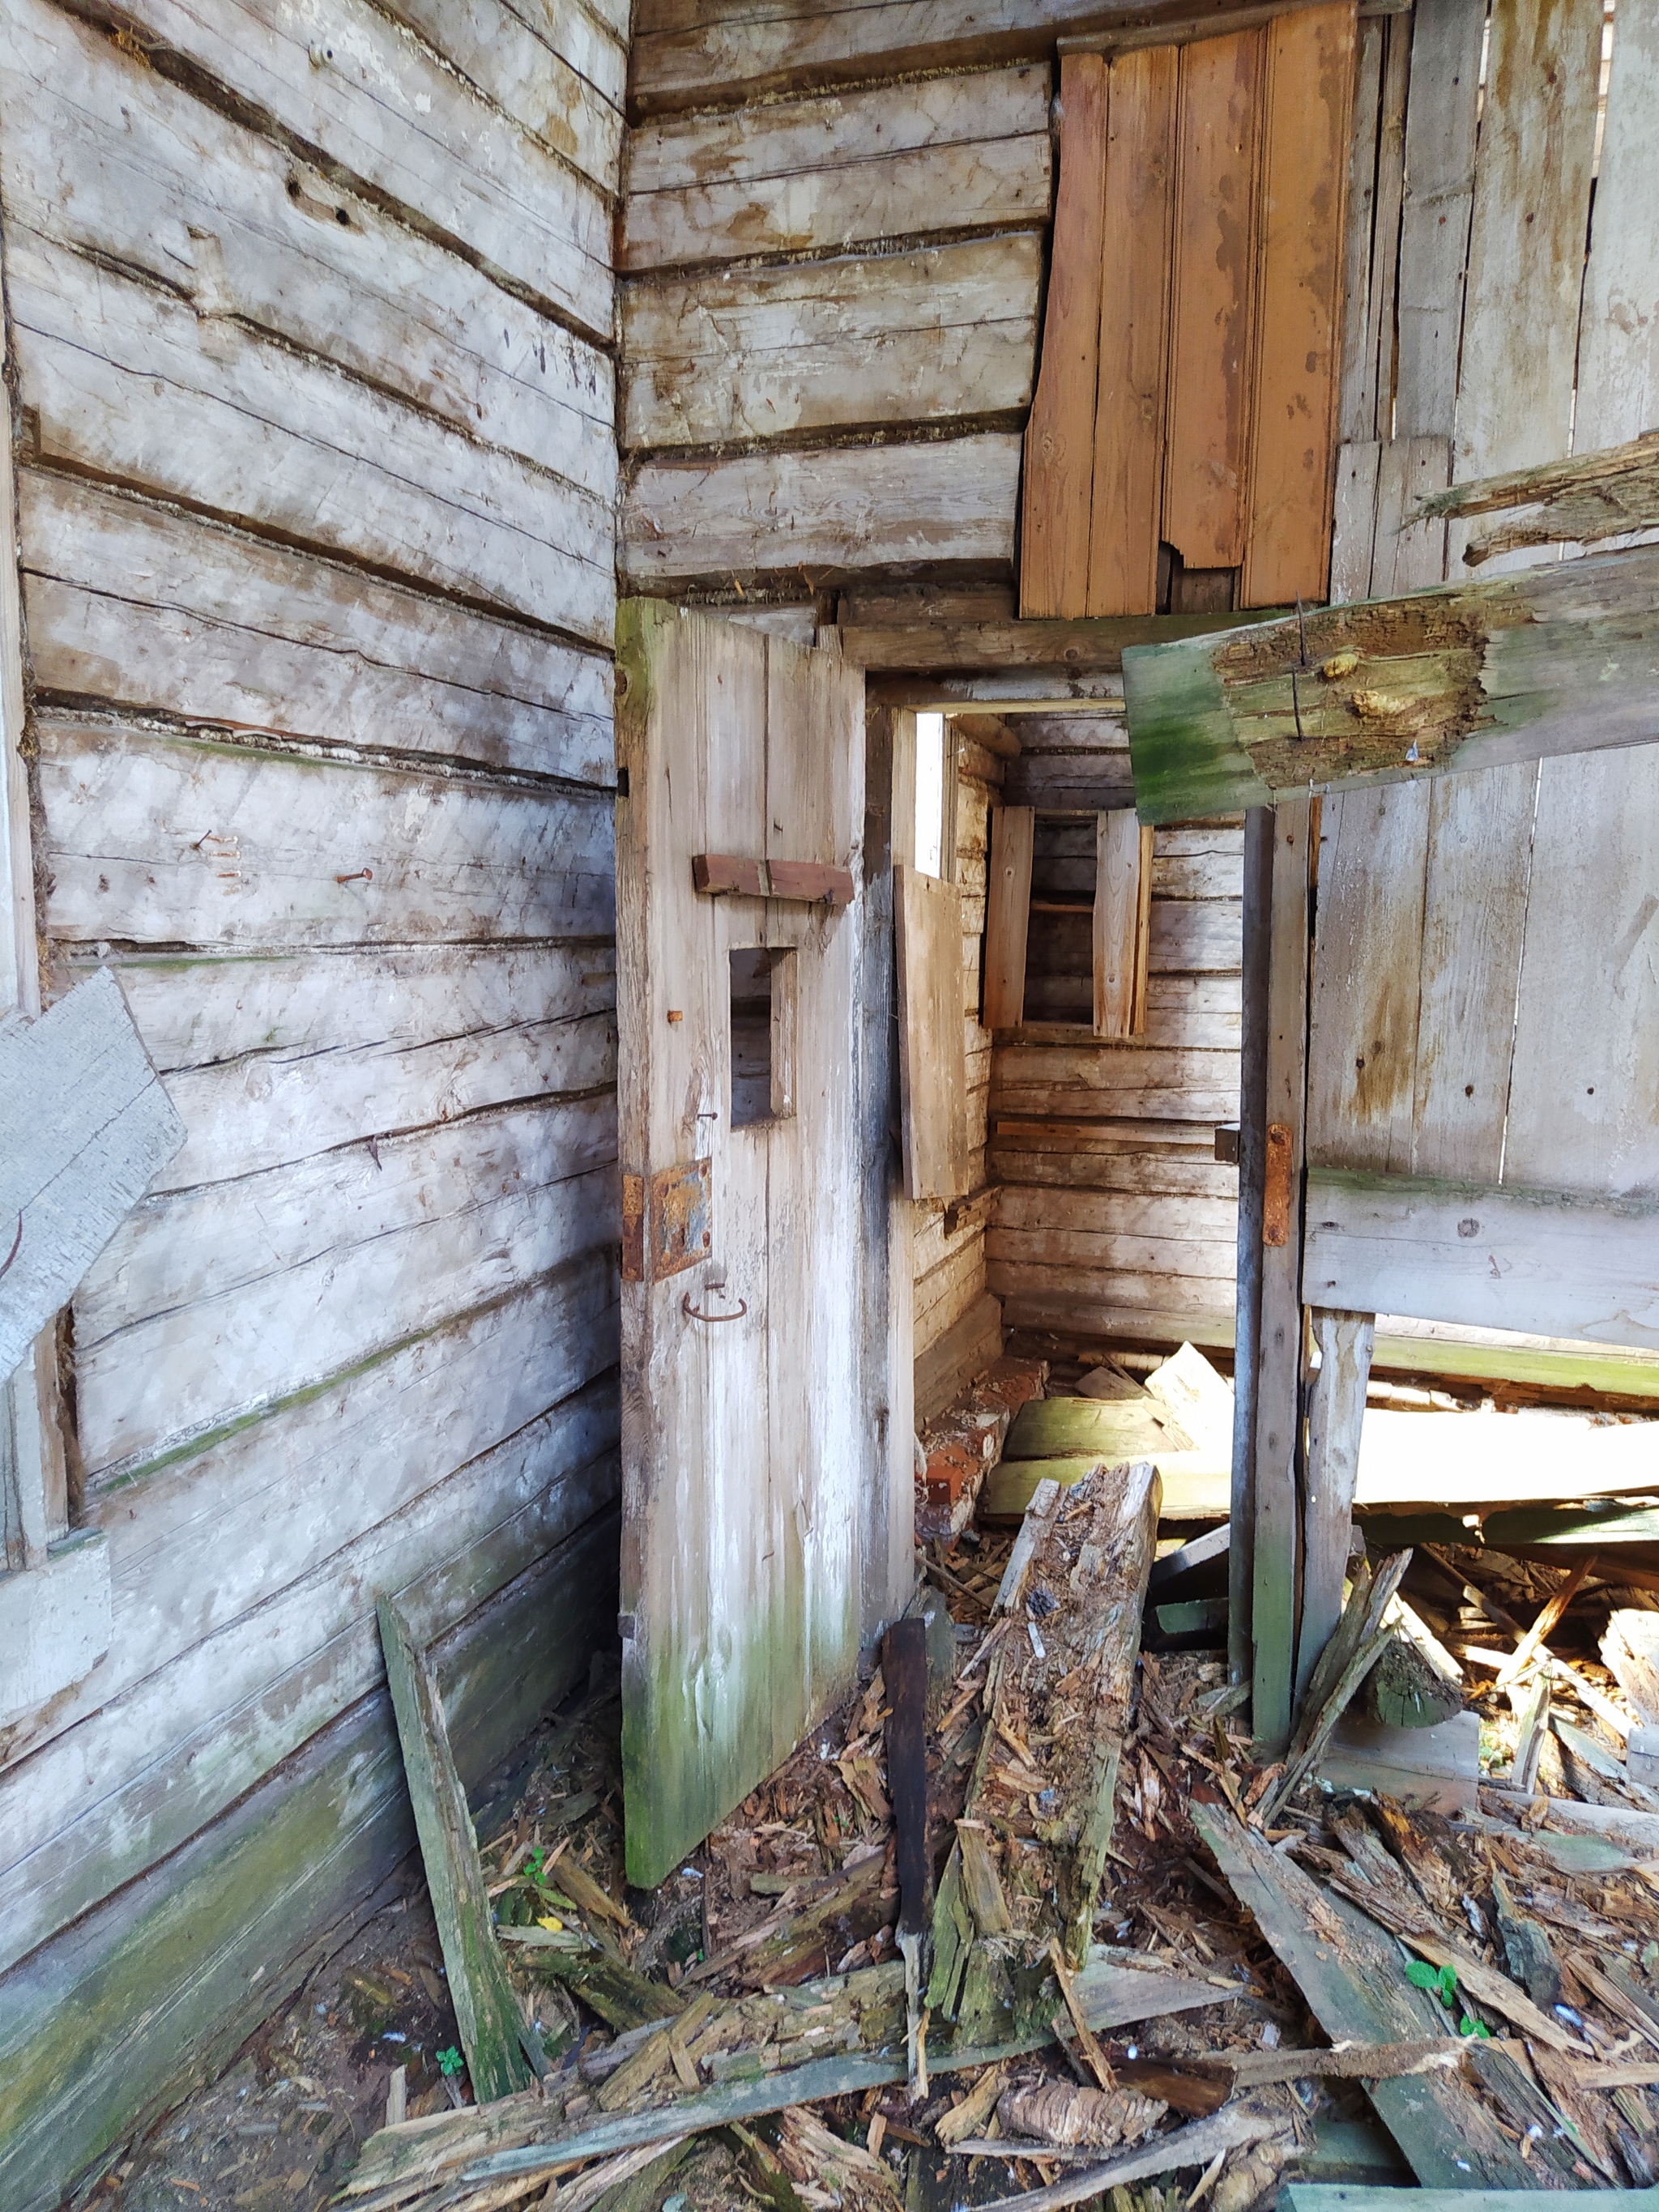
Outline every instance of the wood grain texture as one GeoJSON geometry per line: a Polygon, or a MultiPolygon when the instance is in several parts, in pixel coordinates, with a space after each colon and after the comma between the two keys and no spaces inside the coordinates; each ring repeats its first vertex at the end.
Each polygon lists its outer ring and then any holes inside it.
{"type": "Polygon", "coordinates": [[[968,1189],[965,1064],[961,1014],[962,923],[957,887],[896,861],[894,890],[905,1196],[914,1200],[957,1198],[968,1189]]]}
{"type": "Polygon", "coordinates": [[[1191,568],[1234,568],[1243,561],[1246,536],[1246,475],[1250,436],[1249,382],[1254,349],[1253,284],[1258,234],[1258,138],[1264,57],[1262,32],[1248,29],[1182,49],[1177,133],[1177,175],[1169,389],[1171,396],[1164,472],[1163,534],[1191,568]]]}
{"type": "Polygon", "coordinates": [[[1376,441],[1375,397],[1371,384],[1372,356],[1368,346],[1381,117],[1382,74],[1389,25],[1373,19],[1358,25],[1352,123],[1348,151],[1349,167],[1346,198],[1343,316],[1336,429],[1341,442],[1358,446],[1376,441]]]}
{"type": "Polygon", "coordinates": [[[635,590],[707,577],[721,586],[766,574],[834,573],[939,563],[1012,563],[1019,467],[1019,439],[1012,433],[988,432],[937,441],[802,452],[784,448],[713,459],[647,461],[639,467],[624,497],[619,559],[622,575],[635,590]]]}
{"type": "Polygon", "coordinates": [[[1023,1018],[1036,813],[1029,807],[1002,806],[993,812],[988,876],[984,1009],[985,1026],[991,1030],[1017,1026],[1023,1018]]]}
{"type": "Polygon", "coordinates": [[[861,258],[791,263],[778,268],[635,279],[622,294],[623,447],[657,451],[860,427],[924,423],[1022,410],[1030,400],[1042,258],[1041,235],[1029,232],[861,258]]]}
{"type": "Polygon", "coordinates": [[[1659,990],[1653,950],[1659,913],[1650,856],[1659,813],[1659,762],[1651,746],[1626,754],[1541,764],[1516,1001],[1503,1180],[1621,1200],[1659,1197],[1659,990]]]}
{"type": "Polygon", "coordinates": [[[1312,1305],[1308,1323],[1321,1363],[1309,1392],[1304,1518],[1303,1604],[1296,1662],[1296,1691],[1298,1705],[1341,1615],[1352,1527],[1352,1510],[1358,1480],[1366,1394],[1375,1339],[1375,1316],[1312,1305]]]}
{"type": "Polygon", "coordinates": [[[1095,421],[1103,301],[1103,178],[1108,147],[1108,75],[1101,56],[1066,55],[1060,64],[1061,161],[1039,380],[1026,433],[1021,542],[1020,610],[1023,617],[1075,617],[1089,611],[1089,570],[1095,421]]]}
{"type": "Polygon", "coordinates": [[[1175,215],[1177,58],[1173,49],[1152,48],[1114,58],[1109,66],[1108,121],[1104,160],[1097,397],[1093,441],[1087,612],[1091,615],[1150,614],[1156,609],[1163,487],[1170,304],[1168,282],[1175,215]]]}
{"type": "Polygon", "coordinates": [[[0,1173],[0,1232],[9,1259],[0,1282],[0,1375],[11,1376],[35,1337],[70,1297],[157,1173],[184,1143],[185,1126],[156,1074],[112,972],[90,978],[27,1027],[11,1027],[0,1040],[0,1118],[13,1133],[0,1173]]]}
{"type": "Polygon", "coordinates": [[[1243,550],[1242,604],[1251,607],[1326,598],[1329,562],[1331,489],[1342,276],[1343,203],[1355,59],[1354,8],[1343,3],[1277,19],[1265,33],[1263,148],[1255,367],[1255,401],[1251,424],[1248,519],[1243,550]]]}
{"type": "Polygon", "coordinates": [[[27,470],[19,482],[21,562],[37,699],[89,697],[241,729],[471,763],[608,786],[614,775],[609,658],[571,647],[528,628],[92,484],[27,470]]]}
{"type": "Polygon", "coordinates": [[[393,1707],[410,1796],[453,2005],[475,2097],[481,2103],[527,2086],[532,2071],[519,2049],[521,2025],[518,1999],[499,1948],[465,1790],[457,1770],[434,1672],[396,1600],[382,1596],[377,1607],[389,1692],[393,1707]]]}
{"type": "Polygon", "coordinates": [[[0,1784],[15,1863],[0,1920],[0,1953],[9,1964],[206,1825],[349,1705],[376,1688],[383,1669],[371,1598],[374,1589],[397,1589],[425,1639],[507,1584],[615,1502],[618,1484],[615,1385],[602,1381],[533,1419],[524,1430],[441,1481],[414,1489],[398,1513],[352,1535],[339,1554],[317,1563],[267,1603],[264,1635],[255,1643],[232,1620],[8,1769],[0,1784]],[[136,1762],[123,1749],[143,1747],[136,1762]]]}
{"type": "Polygon", "coordinates": [[[1659,1345],[1659,1288],[1652,1260],[1655,1212],[1651,1200],[1607,1201],[1544,1188],[1358,1177],[1322,1170],[1310,1180],[1308,1279],[1310,1294],[1374,1311],[1412,1310],[1424,1318],[1651,1348],[1659,1345]]]}
{"type": "Polygon", "coordinates": [[[609,194],[618,189],[627,58],[626,32],[605,24],[582,6],[556,0],[534,0],[515,10],[495,0],[467,0],[464,8],[441,4],[441,0],[398,0],[392,15],[414,30],[504,115],[609,194]]]}
{"type": "Polygon", "coordinates": [[[1482,0],[1421,0],[1413,13],[1405,145],[1405,187],[1399,247],[1395,435],[1449,437],[1454,426],[1470,218],[1474,196],[1480,63],[1486,19],[1482,0]]]}
{"type": "Polygon", "coordinates": [[[1659,190],[1659,148],[1651,123],[1659,79],[1659,26],[1647,10],[1632,9],[1619,24],[1614,39],[1581,320],[1578,404],[1574,424],[1574,448],[1582,454],[1617,444],[1659,422],[1659,274],[1655,269],[1650,229],[1642,213],[1659,190]]]}
{"type": "Polygon", "coordinates": [[[345,556],[412,575],[439,589],[518,612],[601,644],[608,640],[614,611],[613,523],[610,504],[526,465],[365,385],[350,383],[311,357],[255,338],[231,317],[217,324],[157,289],[126,281],[19,228],[8,234],[8,276],[24,402],[37,416],[36,459],[102,476],[345,556]]]}
{"type": "Polygon", "coordinates": [[[227,1182],[153,1197],[117,1235],[76,1299],[82,1447],[93,1475],[154,1453],[166,1440],[217,1427],[481,1304],[613,1236],[617,1219],[614,1109],[602,1093],[565,1104],[507,1108],[430,1132],[375,1139],[227,1182]]]}
{"type": "Polygon", "coordinates": [[[44,714],[39,723],[52,887],[46,915],[55,935],[69,940],[270,948],[446,939],[551,938],[606,933],[611,924],[611,815],[604,794],[582,795],[337,761],[226,742],[137,734],[118,725],[44,714]]]}
{"type": "Polygon", "coordinates": [[[1141,831],[1132,809],[1098,814],[1096,827],[1096,856],[1092,925],[1092,979],[1093,1025],[1097,1035],[1104,1038],[1127,1039],[1135,1028],[1139,951],[1141,941],[1141,831]]]}
{"type": "Polygon", "coordinates": [[[605,353],[503,290],[472,264],[400,222],[342,177],[328,178],[255,129],[234,122],[91,27],[38,0],[7,0],[4,19],[13,64],[0,94],[6,139],[0,170],[9,219],[79,252],[117,255],[123,267],[186,298],[203,316],[234,320],[321,358],[489,444],[499,446],[608,501],[616,489],[613,369],[605,353]]]}
{"type": "Polygon", "coordinates": [[[1256,1386],[1255,1519],[1251,1620],[1254,1648],[1253,1733],[1263,1743],[1281,1744],[1288,1736],[1291,1722],[1297,1620],[1298,1484],[1302,1314],[1302,1192],[1307,1078],[1306,1034],[1310,960],[1310,802],[1299,799],[1275,806],[1268,983],[1266,1120],[1290,1132],[1291,1173],[1288,1235],[1284,1245],[1263,1245],[1260,1364],[1256,1386]]]}
{"type": "Polygon", "coordinates": [[[481,266],[499,268],[532,299],[602,343],[611,337],[610,214],[606,194],[533,140],[428,48],[360,0],[321,15],[310,4],[283,11],[269,0],[245,0],[233,9],[195,12],[184,0],[143,0],[130,15],[140,39],[173,49],[275,125],[414,216],[416,225],[481,266]]]}
{"type": "Polygon", "coordinates": [[[628,272],[750,255],[820,251],[925,234],[938,227],[942,204],[957,228],[1047,221],[1050,210],[1053,155],[1048,120],[1048,68],[1027,66],[863,88],[731,111],[646,121],[629,138],[618,268],[628,272]]]}
{"type": "Polygon", "coordinates": [[[825,10],[795,0],[718,0],[714,6],[688,0],[657,0],[635,23],[629,100],[643,112],[725,104],[788,89],[1050,54],[1057,34],[1108,33],[1127,44],[1193,34],[1231,14],[1233,0],[1157,0],[1153,7],[1123,5],[1123,0],[1045,0],[1035,9],[1024,0],[954,0],[919,11],[912,0],[878,0],[825,10]]]}
{"type": "MultiPolygon", "coordinates": [[[[414,1844],[389,1701],[380,1693],[357,1703],[218,1826],[193,1838],[173,1863],[170,1886],[135,1882],[7,1979],[1,2028],[12,2098],[7,2180],[19,2212],[47,2212],[122,2130],[161,2112],[227,2063],[264,2016],[393,1892],[381,1887],[414,1844]]],[[[438,1660],[469,1785],[477,1784],[584,1668],[614,1599],[615,1519],[607,1514],[466,1620],[445,1623],[438,1660]]]]}
{"type": "MultiPolygon", "coordinates": [[[[1473,211],[1454,448],[1454,482],[1556,459],[1569,451],[1603,15],[1595,0],[1519,0],[1493,20],[1473,211]]],[[[1449,574],[1457,574],[1466,526],[1453,526],[1449,574]]],[[[1515,556],[1510,564],[1528,565],[1529,556],[1515,556]]]]}
{"type": "Polygon", "coordinates": [[[751,850],[844,865],[863,816],[862,678],[836,659],[650,601],[628,602],[620,653],[628,678],[617,736],[631,790],[619,822],[618,997],[624,1039],[618,1106],[624,1163],[642,1171],[706,1158],[713,1194],[710,1258],[689,1278],[702,1309],[735,1316],[723,1327],[684,1315],[685,1279],[624,1285],[624,1607],[636,1624],[624,1647],[624,1764],[630,1874],[651,1881],[775,1765],[843,1687],[857,1651],[861,1600],[857,1325],[843,1287],[857,1261],[859,1168],[853,987],[859,963],[860,907],[820,921],[798,908],[698,899],[685,862],[695,849],[751,850]],[[792,1113],[730,1126],[730,952],[758,944],[791,954],[797,1026],[792,1113]]]}

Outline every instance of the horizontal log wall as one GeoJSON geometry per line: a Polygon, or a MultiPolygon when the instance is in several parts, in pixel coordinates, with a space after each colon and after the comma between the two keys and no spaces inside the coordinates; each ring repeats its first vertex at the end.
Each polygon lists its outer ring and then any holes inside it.
{"type": "MultiPolygon", "coordinates": [[[[909,574],[1012,581],[1022,427],[1030,402],[1053,177],[1048,58],[997,68],[962,24],[963,65],[951,68],[948,31],[933,75],[919,79],[876,38],[856,88],[838,89],[834,64],[795,73],[790,98],[742,105],[756,88],[738,75],[681,80],[696,112],[647,117],[628,134],[622,234],[623,439],[627,477],[621,546],[623,589],[732,602],[742,595],[810,605],[817,592],[845,579],[909,574]]],[[[732,23],[730,55],[763,64],[772,26],[732,23]]]]}
{"type": "MultiPolygon", "coordinates": [[[[992,1052],[988,1177],[1002,1187],[986,1240],[986,1285],[1003,1300],[1004,1324],[1156,1344],[1231,1344],[1236,1257],[1237,1170],[1213,1160],[1213,1127],[1237,1116],[1243,832],[1236,822],[1160,828],[1154,842],[1147,1024],[1142,1036],[1121,1043],[1095,1042],[1082,1028],[1064,1035],[1000,1035],[992,1052]]],[[[1122,725],[1109,716],[1020,717],[1021,756],[1007,764],[1003,796],[1043,809],[1093,809],[1132,802],[1122,725]]],[[[1080,871],[1066,896],[1086,899],[1093,890],[1092,863],[1049,864],[1080,871]]],[[[1027,1024],[1054,1022],[1056,1009],[1034,1001],[1028,980],[1027,1024]]],[[[1076,945],[1078,974],[1087,976],[1086,917],[1076,945]]]]}
{"type": "Polygon", "coordinates": [[[326,29],[276,9],[132,0],[118,35],[46,0],[0,0],[0,201],[15,410],[37,921],[48,999],[101,962],[113,967],[189,1136],[76,1297],[70,1382],[85,1522],[108,1537],[114,1639],[91,1676],[0,1738],[0,2200],[52,2205],[85,2164],[236,2045],[410,1844],[374,1625],[375,1595],[400,1589],[456,1662],[457,1729],[477,1771],[581,1669],[614,1613],[617,1423],[611,672],[617,486],[612,252],[627,53],[622,0],[568,0],[536,10],[339,0],[326,29]]]}

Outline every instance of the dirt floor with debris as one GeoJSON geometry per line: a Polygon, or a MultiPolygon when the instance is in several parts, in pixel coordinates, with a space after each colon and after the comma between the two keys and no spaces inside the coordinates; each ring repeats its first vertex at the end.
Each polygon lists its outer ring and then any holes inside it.
{"type": "MultiPolygon", "coordinates": [[[[901,2077],[557,2171],[483,2186],[460,2179],[466,2162],[504,2144],[544,2142],[812,2063],[905,2048],[884,1679],[879,1669],[653,1893],[628,1889],[623,1873],[618,1693],[612,1666],[548,1721],[476,1807],[483,1869],[515,1989],[550,2063],[540,2086],[475,2112],[435,1926],[418,1875],[205,2087],[80,2191],[76,2208],[311,2212],[342,2195],[362,2212],[555,2203],[574,2212],[722,2212],[727,2206],[931,2208],[994,2203],[1181,2128],[1252,2120],[1197,2166],[1111,2191],[1113,2212],[1247,2212],[1286,2178],[1410,2181],[1373,2108],[1392,2081],[1422,2076],[1449,2139],[1463,2128],[1492,2173],[1555,2187],[1652,2185],[1659,2162],[1659,1833],[1572,1834],[1571,1806],[1659,1814],[1659,1794],[1632,1778],[1626,1743],[1658,1679],[1652,1571],[1636,1559],[1556,1565],[1469,1545],[1419,1545],[1407,1566],[1384,1565],[1389,1516],[1370,1516],[1344,1622],[1380,1609],[1480,1723],[1480,1790],[1461,1820],[1296,1778],[1295,1757],[1255,1765],[1219,1649],[1174,1649],[1133,1609],[1123,1711],[1109,1731],[1115,1814],[1086,1933],[1089,1968],[1178,1990],[1180,2008],[1088,2033],[1048,1925],[1065,1879],[1040,1854],[1060,1835],[1077,1727],[1047,1731],[1018,1672],[1066,1629],[1066,1593],[1109,1551],[1086,1516],[1012,1606],[998,1604],[1017,1531],[964,1522],[947,1471],[921,1565],[949,1615],[936,1637],[926,1753],[933,1882],[983,1880],[982,1832],[1001,1859],[963,1925],[1010,1965],[1002,1987],[1028,2045],[933,2078],[916,2099],[901,2077]]],[[[968,1466],[1004,1435],[1024,1382],[955,1419],[968,1466]]],[[[967,2020],[973,1977],[955,1984],[947,2018],[967,2020]]],[[[1164,1553],[1194,1530],[1163,1531],[1164,1553]]]]}

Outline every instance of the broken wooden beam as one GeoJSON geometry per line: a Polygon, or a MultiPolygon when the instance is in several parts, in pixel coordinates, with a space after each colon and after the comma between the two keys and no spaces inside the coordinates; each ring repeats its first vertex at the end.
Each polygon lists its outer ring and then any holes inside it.
{"type": "Polygon", "coordinates": [[[377,1604],[381,1641],[413,1811],[451,1994],[475,2097],[481,2103],[508,2095],[529,2084],[532,2072],[520,2048],[530,2035],[497,1942],[467,1802],[450,1746],[435,1676],[396,1599],[383,1596],[377,1604]]]}
{"type": "MultiPolygon", "coordinates": [[[[528,2097],[515,2101],[510,2123],[504,2110],[495,2131],[504,2147],[480,2154],[475,2126],[482,2116],[471,2113],[446,2116],[441,2125],[453,2125],[466,2161],[458,2175],[446,2169],[446,2176],[470,2185],[532,2176],[652,2142],[660,2143],[797,2106],[890,2086],[907,2080],[907,2060],[901,2051],[834,2056],[677,2100],[652,2112],[618,2116],[559,2134],[552,2108],[528,2097]],[[502,2137],[508,2125],[523,2130],[520,2142],[507,2147],[502,2137]]],[[[1090,1963],[1073,1984],[1094,2033],[1225,2000],[1210,1983],[1090,1963]]],[[[935,2049],[930,2066],[936,2074],[973,2071],[1041,2049],[1054,2039],[1046,2021],[1041,2027],[993,2046],[935,2049]]],[[[347,2202],[396,2179],[399,2146],[390,2143],[380,2157],[370,2144],[342,2193],[347,2202]]],[[[410,2124],[432,2130],[434,2122],[410,2124]]]]}
{"type": "Polygon", "coordinates": [[[1250,629],[1123,653],[1123,677],[1137,807],[1142,822],[1158,824],[1272,805],[1276,795],[1364,786],[1651,741],[1659,732],[1651,669],[1659,638],[1659,547],[1643,547],[1382,600],[1320,609],[1250,629]]]}
{"type": "Polygon", "coordinates": [[[1530,508],[1538,510],[1471,539],[1462,556],[1467,566],[1476,567],[1496,555],[1522,547],[1557,544],[1592,544],[1608,538],[1659,527],[1659,431],[1650,431],[1627,443],[1506,474],[1476,479],[1431,494],[1420,502],[1410,520],[1457,517],[1530,508]]]}
{"type": "MultiPolygon", "coordinates": [[[[1194,1825],[1242,1905],[1250,1912],[1332,2041],[1425,2041],[1444,2021],[1443,2008],[1405,1979],[1395,1943],[1358,1907],[1322,1892],[1303,1869],[1288,1863],[1259,1834],[1245,1827],[1220,1806],[1194,1799],[1190,1808],[1194,1825]]],[[[1370,2081],[1366,2091],[1424,2188],[1535,2186],[1535,2176],[1461,2076],[1440,2071],[1370,2081]]]]}
{"type": "Polygon", "coordinates": [[[0,1382],[12,1374],[38,1334],[68,1300],[155,1176],[183,1146],[187,1132],[149,1058],[112,970],[102,968],[33,1023],[14,1024],[0,1038],[0,1124],[8,1134],[0,1161],[0,1382]]]}

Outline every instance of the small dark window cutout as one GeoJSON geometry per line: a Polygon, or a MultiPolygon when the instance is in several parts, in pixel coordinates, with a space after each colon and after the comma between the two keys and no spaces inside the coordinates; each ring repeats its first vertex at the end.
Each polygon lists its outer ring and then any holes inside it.
{"type": "Polygon", "coordinates": [[[794,953],[788,949],[744,948],[729,953],[732,1073],[731,1126],[742,1128],[793,1113],[792,1061],[794,953]]]}

